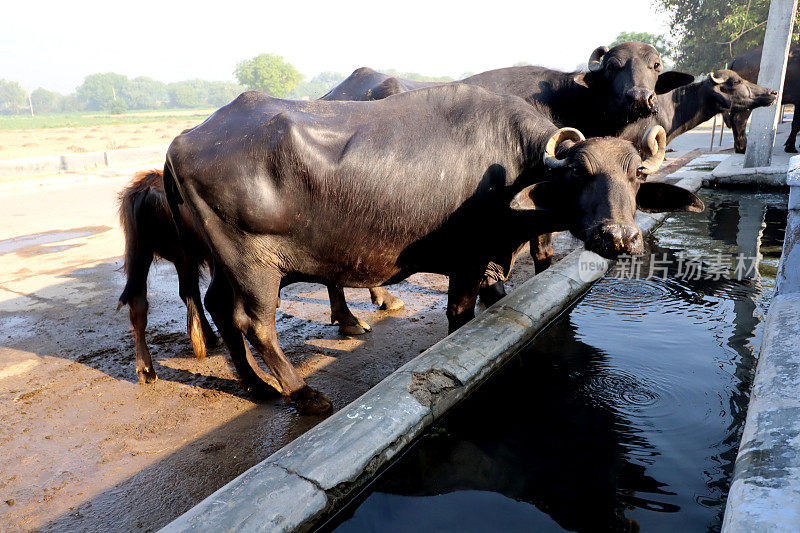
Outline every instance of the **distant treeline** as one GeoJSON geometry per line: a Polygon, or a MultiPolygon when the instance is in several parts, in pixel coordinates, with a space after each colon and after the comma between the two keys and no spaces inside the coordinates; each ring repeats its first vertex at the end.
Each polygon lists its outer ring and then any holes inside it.
{"type": "MultiPolygon", "coordinates": [[[[28,114],[32,105],[35,114],[65,113],[83,111],[96,111],[112,113],[123,113],[129,110],[153,110],[161,108],[216,108],[228,103],[245,90],[245,86],[230,82],[195,79],[171,83],[165,83],[143,76],[131,79],[124,75],[113,73],[100,73],[87,76],[83,84],[74,93],[66,95],[42,88],[37,89],[28,94],[17,82],[0,79],[0,114],[28,114]]],[[[346,76],[333,72],[323,72],[306,81],[301,82],[291,89],[286,96],[293,99],[317,99],[343,80],[346,76]]],[[[388,68],[388,73],[410,79],[419,79],[425,81],[449,81],[453,78],[424,76],[414,73],[400,73],[388,68]]]]}
{"type": "MultiPolygon", "coordinates": [[[[30,94],[16,82],[0,79],[0,114],[29,114],[32,108],[34,114],[45,114],[95,111],[118,114],[131,110],[156,110],[162,108],[216,108],[228,103],[246,89],[261,90],[275,96],[296,99],[317,99],[345,79],[346,75],[335,72],[323,72],[306,81],[296,68],[279,56],[268,54],[263,54],[237,64],[235,75],[240,83],[196,79],[170,83],[166,83],[143,76],[132,78],[114,72],[90,74],[74,93],[67,95],[41,88],[34,90],[30,94]]],[[[386,73],[400,77],[423,81],[453,81],[449,76],[433,77],[411,72],[399,72],[393,69],[385,69],[386,73]]]]}
{"type": "Polygon", "coordinates": [[[197,79],[171,83],[165,83],[143,76],[131,79],[124,75],[113,73],[96,73],[88,76],[73,94],[65,95],[42,88],[36,89],[29,94],[15,81],[0,80],[0,112],[7,114],[29,113],[31,106],[35,114],[63,113],[82,111],[100,111],[112,113],[121,113],[131,110],[148,110],[162,108],[187,108],[218,107],[227,103],[243,91],[243,87],[235,83],[219,81],[209,81],[197,79]]]}

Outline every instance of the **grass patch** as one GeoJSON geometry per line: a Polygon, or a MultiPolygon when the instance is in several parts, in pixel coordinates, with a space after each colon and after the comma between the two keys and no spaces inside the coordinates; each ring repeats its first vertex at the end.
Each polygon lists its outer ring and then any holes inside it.
{"type": "Polygon", "coordinates": [[[132,112],[120,115],[103,114],[96,111],[54,114],[37,116],[15,115],[0,115],[0,130],[17,130],[78,127],[161,122],[173,120],[190,120],[200,122],[209,116],[214,110],[182,110],[167,110],[132,112]]]}

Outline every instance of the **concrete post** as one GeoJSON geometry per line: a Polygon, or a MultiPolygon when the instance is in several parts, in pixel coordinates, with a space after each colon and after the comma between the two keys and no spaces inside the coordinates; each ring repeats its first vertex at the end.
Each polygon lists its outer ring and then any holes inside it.
{"type": "Polygon", "coordinates": [[[757,109],[753,112],[744,163],[745,168],[770,166],[784,81],[791,36],[798,0],[771,0],[758,80],[758,84],[778,90],[778,101],[777,105],[757,109]]]}
{"type": "Polygon", "coordinates": [[[739,202],[739,220],[737,238],[738,256],[737,260],[742,264],[737,265],[741,274],[741,281],[749,281],[760,284],[759,264],[761,259],[760,248],[763,231],[765,227],[765,219],[766,207],[764,202],[756,197],[752,198],[742,198],[739,202]]]}
{"type": "Polygon", "coordinates": [[[787,183],[790,187],[787,222],[782,254],[776,281],[776,294],[800,293],[800,156],[793,156],[790,160],[787,178],[787,183]]]}

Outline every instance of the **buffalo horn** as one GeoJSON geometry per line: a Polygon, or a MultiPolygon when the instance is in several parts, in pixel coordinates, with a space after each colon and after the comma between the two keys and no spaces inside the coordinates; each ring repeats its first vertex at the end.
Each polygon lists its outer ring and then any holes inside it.
{"type": "Polygon", "coordinates": [[[650,153],[649,157],[643,161],[641,169],[643,174],[650,174],[655,173],[659,169],[665,158],[667,141],[665,129],[660,125],[656,125],[647,130],[643,138],[643,144],[650,153]]]}
{"type": "Polygon", "coordinates": [[[712,82],[719,85],[720,84],[724,83],[725,80],[721,78],[717,78],[714,74],[714,72],[710,72],[709,75],[710,78],[712,82]]]}
{"type": "Polygon", "coordinates": [[[563,167],[566,163],[566,159],[558,159],[556,156],[557,147],[563,142],[568,141],[579,142],[586,139],[581,132],[574,128],[565,127],[557,130],[547,141],[543,158],[543,162],[547,167],[554,168],[563,167]]]}
{"type": "Polygon", "coordinates": [[[602,65],[602,57],[608,52],[609,48],[606,46],[600,46],[595,49],[590,56],[588,64],[588,69],[593,72],[599,70],[602,65]]]}

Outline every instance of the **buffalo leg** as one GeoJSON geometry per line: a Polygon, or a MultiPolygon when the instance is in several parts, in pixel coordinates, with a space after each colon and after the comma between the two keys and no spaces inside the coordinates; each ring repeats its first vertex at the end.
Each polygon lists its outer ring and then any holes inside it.
{"type": "Polygon", "coordinates": [[[369,289],[372,302],[382,310],[390,310],[392,311],[404,308],[404,302],[400,299],[390,294],[385,287],[374,287],[369,289]]]}
{"type": "Polygon", "coordinates": [[[746,129],[747,121],[751,113],[751,110],[738,110],[731,112],[731,128],[734,139],[734,148],[736,153],[745,153],[747,144],[746,129]]]}
{"type": "Polygon", "coordinates": [[[797,135],[800,130],[800,113],[795,111],[792,122],[791,129],[790,133],[785,143],[785,152],[790,153],[797,153],[798,151],[796,147],[796,139],[797,135]]]}
{"type": "Polygon", "coordinates": [[[331,309],[331,324],[339,323],[339,333],[346,335],[360,335],[365,333],[371,331],[371,327],[365,322],[356,317],[350,310],[345,299],[343,288],[337,285],[327,285],[331,309]]]}
{"type": "Polygon", "coordinates": [[[547,233],[538,236],[537,238],[530,241],[530,252],[534,262],[535,269],[535,273],[540,273],[550,267],[553,255],[552,234],[547,233]]]}
{"type": "Polygon", "coordinates": [[[153,258],[152,250],[138,250],[128,265],[128,278],[123,292],[120,297],[119,306],[128,304],[130,321],[133,328],[135,343],[136,371],[138,383],[153,383],[158,379],[152,364],[151,355],[148,348],[145,335],[149,305],[147,298],[147,277],[153,258]]]}
{"type": "Polygon", "coordinates": [[[309,387],[286,358],[278,343],[276,327],[276,303],[280,287],[281,275],[276,271],[262,271],[256,274],[257,279],[248,279],[247,287],[257,287],[258,291],[247,295],[247,309],[243,305],[234,311],[234,319],[240,330],[245,331],[250,342],[256,349],[280,385],[282,394],[292,400],[302,414],[316,414],[328,411],[333,407],[330,400],[323,394],[309,387]]]}
{"type": "Polygon", "coordinates": [[[506,295],[504,284],[506,277],[506,273],[502,266],[496,263],[492,262],[487,267],[480,285],[479,291],[481,302],[488,308],[506,295]]]}
{"type": "Polygon", "coordinates": [[[446,314],[448,319],[449,333],[453,332],[465,324],[475,316],[475,306],[481,285],[481,274],[458,273],[450,276],[449,280],[448,297],[448,301],[446,314]]]}
{"type": "Polygon", "coordinates": [[[209,311],[228,350],[241,384],[245,391],[260,397],[268,397],[277,395],[278,384],[275,378],[263,371],[253,357],[244,340],[242,332],[236,328],[233,318],[233,307],[234,303],[233,290],[226,278],[222,275],[215,271],[205,297],[205,307],[209,311]]]}
{"type": "Polygon", "coordinates": [[[175,262],[175,266],[179,280],[179,295],[186,305],[187,309],[187,329],[195,356],[202,360],[206,355],[207,347],[213,347],[217,342],[217,338],[206,318],[203,309],[199,286],[198,264],[191,264],[183,253],[179,253],[175,262]]]}

